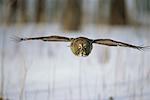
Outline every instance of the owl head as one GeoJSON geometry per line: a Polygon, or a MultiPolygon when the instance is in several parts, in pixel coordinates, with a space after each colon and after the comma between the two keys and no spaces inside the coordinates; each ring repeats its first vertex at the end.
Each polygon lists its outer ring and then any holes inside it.
{"type": "Polygon", "coordinates": [[[88,56],[91,52],[93,46],[92,45],[92,40],[89,39],[84,37],[80,37],[72,39],[70,49],[71,47],[71,49],[74,55],[75,54],[77,56],[88,56]]]}

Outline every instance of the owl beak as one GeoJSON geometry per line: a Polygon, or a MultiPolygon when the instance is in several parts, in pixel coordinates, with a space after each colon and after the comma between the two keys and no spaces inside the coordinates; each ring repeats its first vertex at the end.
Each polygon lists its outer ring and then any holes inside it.
{"type": "Polygon", "coordinates": [[[83,45],[82,44],[79,44],[81,51],[83,47],[83,45]]]}

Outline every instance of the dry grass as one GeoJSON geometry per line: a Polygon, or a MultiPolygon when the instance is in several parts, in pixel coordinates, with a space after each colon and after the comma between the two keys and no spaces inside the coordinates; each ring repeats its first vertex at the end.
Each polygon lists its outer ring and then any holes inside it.
{"type": "Polygon", "coordinates": [[[21,83],[22,81],[21,86],[21,91],[19,96],[19,100],[23,100],[24,94],[25,86],[27,75],[27,71],[28,71],[25,61],[25,57],[22,51],[20,51],[20,53],[22,57],[21,61],[22,59],[21,63],[22,61],[23,71],[23,77],[21,83]]]}
{"type": "Polygon", "coordinates": [[[0,97],[0,100],[3,100],[3,97],[0,97]]]}
{"type": "Polygon", "coordinates": [[[2,97],[0,97],[0,100],[8,100],[10,99],[6,98],[5,99],[2,97]]]}

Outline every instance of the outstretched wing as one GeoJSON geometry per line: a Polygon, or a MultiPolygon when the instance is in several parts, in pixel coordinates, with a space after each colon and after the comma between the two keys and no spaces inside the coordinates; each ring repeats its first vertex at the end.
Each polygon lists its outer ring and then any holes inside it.
{"type": "Polygon", "coordinates": [[[37,40],[48,41],[52,41],[65,42],[70,42],[72,38],[65,37],[61,36],[46,36],[44,37],[37,37],[25,38],[21,38],[18,40],[22,41],[33,40],[37,40]]]}
{"type": "Polygon", "coordinates": [[[145,49],[146,48],[150,48],[147,46],[148,47],[137,46],[130,44],[118,41],[117,41],[110,39],[97,39],[92,42],[94,43],[103,45],[112,46],[116,46],[127,47],[136,49],[141,50],[145,49]]]}

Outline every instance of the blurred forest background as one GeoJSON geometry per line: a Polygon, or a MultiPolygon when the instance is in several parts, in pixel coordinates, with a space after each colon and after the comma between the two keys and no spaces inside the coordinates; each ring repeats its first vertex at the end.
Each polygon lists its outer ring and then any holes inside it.
{"type": "Polygon", "coordinates": [[[100,24],[122,25],[149,25],[150,23],[150,1],[148,0],[0,0],[0,23],[8,25],[15,24],[37,23],[59,23],[64,29],[73,30],[78,30],[84,24],[91,23],[99,25],[100,24]]]}
{"type": "Polygon", "coordinates": [[[71,37],[84,36],[90,38],[110,38],[133,44],[150,46],[150,0],[0,0],[0,100],[42,100],[109,100],[131,100],[149,100],[150,96],[150,61],[149,63],[150,56],[150,52],[141,52],[125,48],[113,48],[97,46],[94,46],[91,54],[85,58],[75,57],[68,48],[66,43],[55,43],[31,42],[15,43],[10,40],[10,37],[17,36],[23,36],[28,37],[52,35],[61,35],[71,37]]]}

